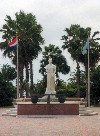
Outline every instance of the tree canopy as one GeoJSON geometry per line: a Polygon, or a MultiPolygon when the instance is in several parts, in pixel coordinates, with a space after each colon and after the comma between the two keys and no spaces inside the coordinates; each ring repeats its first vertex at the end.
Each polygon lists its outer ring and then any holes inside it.
{"type": "Polygon", "coordinates": [[[59,77],[59,73],[66,74],[68,74],[70,70],[70,67],[68,66],[66,58],[63,56],[62,52],[59,48],[59,47],[54,46],[56,45],[51,45],[51,43],[49,46],[45,46],[45,49],[43,53],[43,59],[41,61],[40,68],[41,66],[40,71],[40,72],[43,76],[47,73],[45,73],[45,68],[44,67],[48,64],[48,60],[50,56],[51,57],[53,61],[53,64],[57,65],[56,66],[56,72],[57,70],[56,75],[58,77],[59,77]]]}
{"type": "Polygon", "coordinates": [[[36,17],[30,13],[28,14],[27,14],[22,11],[19,11],[21,12],[15,14],[15,19],[13,19],[9,16],[7,14],[5,21],[7,23],[5,23],[0,31],[4,33],[3,34],[2,38],[6,40],[3,42],[2,43],[1,49],[5,50],[4,51],[4,55],[9,55],[7,56],[13,59],[14,59],[13,61],[15,61],[15,57],[15,51],[10,48],[9,48],[8,44],[15,36],[16,38],[16,32],[19,42],[19,61],[25,65],[25,62],[28,62],[29,60],[33,60],[33,58],[37,57],[38,54],[41,50],[40,44],[43,44],[43,39],[41,35],[42,29],[41,25],[39,24],[37,24],[36,17]]]}
{"type": "Polygon", "coordinates": [[[90,36],[89,44],[90,46],[90,67],[96,66],[95,65],[99,60],[100,45],[98,41],[99,39],[100,41],[100,38],[96,38],[97,34],[99,34],[99,32],[97,31],[92,34],[91,32],[91,28],[90,27],[84,28],[79,25],[71,25],[70,28],[67,28],[65,29],[66,35],[62,36],[62,40],[64,41],[64,45],[61,47],[64,49],[68,49],[68,51],[71,55],[74,60],[78,60],[78,62],[82,62],[86,67],[87,63],[87,54],[85,55],[82,54],[82,49],[87,40],[88,36],[90,36]]]}

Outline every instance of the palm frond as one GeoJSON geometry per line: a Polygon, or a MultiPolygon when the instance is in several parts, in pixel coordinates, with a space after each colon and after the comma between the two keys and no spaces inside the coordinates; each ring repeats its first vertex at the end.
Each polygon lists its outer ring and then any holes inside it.
{"type": "Polygon", "coordinates": [[[98,34],[100,33],[99,31],[98,31],[94,32],[94,34],[92,35],[92,39],[93,38],[98,34]]]}

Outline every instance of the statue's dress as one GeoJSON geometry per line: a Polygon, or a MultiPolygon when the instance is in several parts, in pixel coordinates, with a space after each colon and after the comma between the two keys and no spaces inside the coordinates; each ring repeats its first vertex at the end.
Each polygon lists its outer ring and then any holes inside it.
{"type": "Polygon", "coordinates": [[[56,66],[52,64],[48,64],[46,67],[47,77],[47,83],[46,94],[55,94],[55,78],[56,66]]]}

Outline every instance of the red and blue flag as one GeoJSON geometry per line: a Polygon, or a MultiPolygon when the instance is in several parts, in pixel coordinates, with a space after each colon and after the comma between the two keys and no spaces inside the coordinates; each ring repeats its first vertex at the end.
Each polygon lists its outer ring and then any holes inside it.
{"type": "Polygon", "coordinates": [[[18,45],[18,38],[14,38],[9,44],[8,42],[8,46],[14,49],[16,49],[18,45]]]}

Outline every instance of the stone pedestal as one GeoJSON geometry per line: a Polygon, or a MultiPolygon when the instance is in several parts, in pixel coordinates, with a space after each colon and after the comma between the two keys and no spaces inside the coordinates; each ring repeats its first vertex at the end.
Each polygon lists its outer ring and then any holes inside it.
{"type": "Polygon", "coordinates": [[[52,93],[46,93],[48,92],[44,93],[47,94],[41,98],[39,98],[39,102],[47,102],[48,100],[49,99],[50,99],[50,102],[58,102],[58,97],[57,99],[55,95],[56,93],[57,92],[50,94],[52,93]],[[49,96],[50,98],[48,98],[48,94],[49,96]]]}
{"type": "Polygon", "coordinates": [[[79,104],[70,104],[62,103],[64,104],[58,103],[53,103],[49,104],[43,103],[34,104],[30,103],[19,103],[18,106],[17,111],[17,115],[79,115],[79,104]]]}

